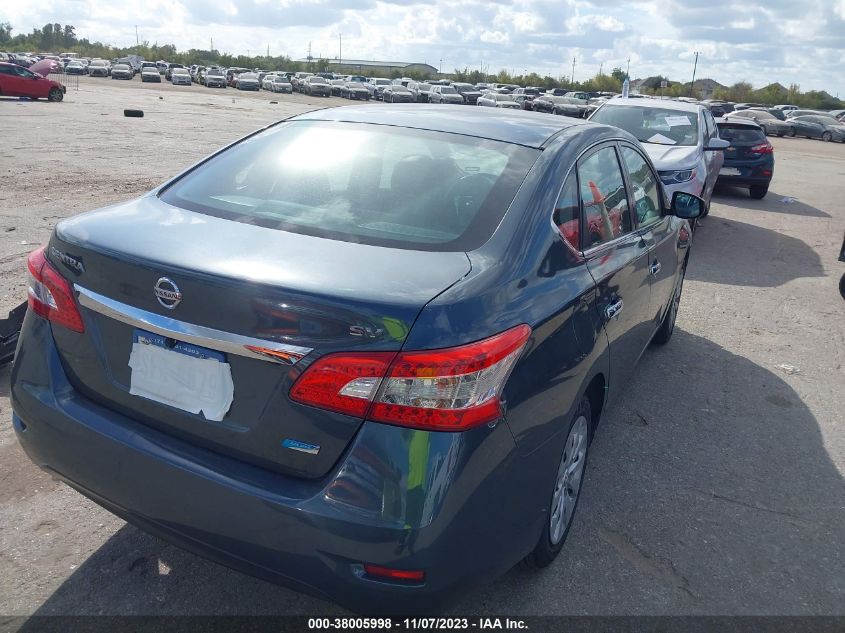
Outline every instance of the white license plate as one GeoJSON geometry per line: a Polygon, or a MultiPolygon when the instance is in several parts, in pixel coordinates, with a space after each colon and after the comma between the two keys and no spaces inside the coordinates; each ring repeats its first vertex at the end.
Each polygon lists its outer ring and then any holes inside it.
{"type": "Polygon", "coordinates": [[[131,370],[130,393],[151,400],[194,414],[201,413],[207,420],[221,421],[232,405],[234,391],[230,365],[225,362],[222,354],[196,346],[170,340],[157,334],[135,330],[129,364],[131,370]]]}
{"type": "Polygon", "coordinates": [[[741,171],[737,168],[727,167],[729,168],[724,168],[720,169],[719,175],[728,176],[737,176],[741,175],[741,171]]]}

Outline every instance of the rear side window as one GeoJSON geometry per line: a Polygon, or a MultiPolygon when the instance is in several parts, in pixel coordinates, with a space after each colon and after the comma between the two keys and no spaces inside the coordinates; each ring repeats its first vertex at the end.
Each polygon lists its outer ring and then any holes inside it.
{"type": "Polygon", "coordinates": [[[460,135],[380,125],[315,121],[297,121],[280,124],[240,143],[192,171],[161,193],[163,202],[201,213],[274,229],[346,241],[421,250],[470,251],[488,241],[540,151],[521,146],[460,135]]]}
{"type": "Polygon", "coordinates": [[[718,124],[719,136],[723,139],[728,141],[732,144],[754,144],[766,142],[766,137],[761,129],[754,129],[747,126],[732,126],[729,124],[718,124]]]}
{"type": "Polygon", "coordinates": [[[628,206],[628,198],[621,170],[614,147],[604,147],[591,154],[578,165],[580,193],[584,216],[582,242],[585,249],[613,240],[633,230],[628,206]]]}
{"type": "Polygon", "coordinates": [[[574,174],[570,174],[562,189],[553,214],[553,222],[564,239],[576,250],[580,250],[580,212],[577,183],[574,174]]]}

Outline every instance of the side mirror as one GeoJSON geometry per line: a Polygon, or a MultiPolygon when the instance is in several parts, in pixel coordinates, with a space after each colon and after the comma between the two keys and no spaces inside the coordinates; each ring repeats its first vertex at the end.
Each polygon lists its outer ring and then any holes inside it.
{"type": "Polygon", "coordinates": [[[705,151],[722,151],[726,149],[730,146],[730,142],[719,138],[715,138],[710,140],[704,148],[705,151]]]}
{"type": "Polygon", "coordinates": [[[705,201],[699,197],[692,194],[676,190],[673,194],[670,209],[673,215],[680,218],[687,219],[694,219],[702,215],[705,210],[705,201]]]}

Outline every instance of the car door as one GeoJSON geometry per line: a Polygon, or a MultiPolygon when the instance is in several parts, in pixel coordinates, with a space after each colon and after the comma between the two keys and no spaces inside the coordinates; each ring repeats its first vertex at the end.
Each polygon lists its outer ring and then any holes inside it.
{"type": "Polygon", "coordinates": [[[654,332],[660,324],[666,309],[674,295],[678,272],[683,264],[684,257],[679,255],[689,246],[688,231],[686,240],[679,241],[676,227],[672,216],[664,213],[658,178],[641,152],[631,144],[619,144],[622,161],[626,169],[636,231],[649,246],[649,266],[651,331],[654,332]]]}
{"type": "Polygon", "coordinates": [[[706,201],[710,201],[718,176],[719,172],[724,162],[724,155],[722,151],[709,151],[705,149],[711,140],[718,138],[718,131],[712,114],[708,111],[702,110],[701,115],[703,119],[703,124],[701,128],[703,132],[703,141],[702,148],[703,156],[707,171],[704,189],[701,196],[706,201]]]}
{"type": "Polygon", "coordinates": [[[619,392],[615,387],[627,383],[633,372],[634,365],[650,340],[652,329],[650,302],[649,242],[634,230],[625,180],[615,144],[602,144],[579,159],[577,166],[582,217],[580,233],[581,246],[587,261],[587,267],[596,283],[597,293],[597,307],[603,320],[610,347],[611,371],[610,388],[612,392],[619,392]]]}
{"type": "Polygon", "coordinates": [[[20,79],[14,70],[14,66],[1,65],[0,68],[0,95],[7,96],[20,96],[18,83],[20,79]]]}

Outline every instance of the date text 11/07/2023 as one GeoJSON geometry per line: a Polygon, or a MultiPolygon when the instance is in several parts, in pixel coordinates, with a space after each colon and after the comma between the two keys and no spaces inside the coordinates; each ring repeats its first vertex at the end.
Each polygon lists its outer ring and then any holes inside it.
{"type": "Polygon", "coordinates": [[[408,618],[371,618],[354,617],[350,618],[308,618],[308,630],[350,630],[354,631],[365,630],[479,630],[523,630],[528,629],[527,623],[521,619],[492,617],[462,618],[426,617],[408,618]]]}

